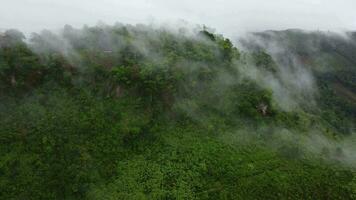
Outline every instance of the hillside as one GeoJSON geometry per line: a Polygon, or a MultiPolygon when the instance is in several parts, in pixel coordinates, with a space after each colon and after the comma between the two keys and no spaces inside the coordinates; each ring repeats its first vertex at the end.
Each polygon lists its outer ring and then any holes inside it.
{"type": "MultiPolygon", "coordinates": [[[[253,39],[242,40],[242,43],[249,49],[256,51],[265,51],[271,54],[277,61],[280,67],[279,71],[285,70],[286,66],[290,69],[286,71],[291,74],[295,73],[295,77],[300,78],[300,75],[309,75],[313,82],[313,85],[316,89],[316,99],[318,106],[321,112],[317,113],[325,119],[341,132],[347,134],[351,132],[348,128],[354,129],[354,124],[356,124],[356,103],[355,99],[356,91],[356,61],[355,57],[356,47],[356,41],[355,34],[350,32],[343,35],[330,32],[308,32],[300,30],[288,30],[286,31],[270,31],[251,34],[253,39]]],[[[303,90],[309,90],[304,87],[303,90]]]]}
{"type": "Polygon", "coordinates": [[[0,199],[9,199],[344,199],[356,199],[356,159],[355,155],[356,93],[356,41],[353,33],[346,36],[318,32],[288,31],[255,33],[241,40],[237,46],[229,39],[204,27],[172,29],[142,25],[127,25],[117,24],[113,26],[101,25],[77,29],[67,25],[58,34],[47,30],[37,33],[26,39],[18,30],[6,30],[0,37],[0,199]]]}

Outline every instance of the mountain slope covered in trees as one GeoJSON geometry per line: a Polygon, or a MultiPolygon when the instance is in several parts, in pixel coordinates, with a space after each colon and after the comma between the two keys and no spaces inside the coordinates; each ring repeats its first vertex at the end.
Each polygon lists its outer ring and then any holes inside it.
{"type": "Polygon", "coordinates": [[[184,28],[173,30],[142,25],[133,26],[117,24],[113,26],[101,25],[76,29],[66,25],[60,33],[44,31],[27,38],[19,31],[9,30],[0,35],[0,199],[356,199],[356,168],[354,126],[356,118],[355,84],[356,62],[353,56],[356,52],[356,40],[351,33],[348,38],[320,33],[309,33],[294,31],[257,33],[241,41],[241,48],[237,48],[230,40],[205,28],[188,29],[184,28]]]}

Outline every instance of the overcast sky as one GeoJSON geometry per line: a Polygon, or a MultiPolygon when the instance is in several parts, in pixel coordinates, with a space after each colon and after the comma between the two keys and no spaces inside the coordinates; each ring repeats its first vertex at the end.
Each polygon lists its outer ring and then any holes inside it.
{"type": "Polygon", "coordinates": [[[356,0],[1,0],[0,13],[0,29],[16,28],[26,32],[37,31],[45,28],[50,29],[57,29],[66,24],[70,24],[76,27],[80,27],[84,24],[93,25],[100,21],[108,24],[112,24],[117,21],[125,23],[147,23],[154,22],[158,23],[170,21],[184,20],[193,24],[204,24],[228,35],[246,31],[256,31],[270,29],[278,29],[299,28],[315,30],[356,30],[356,0]]]}

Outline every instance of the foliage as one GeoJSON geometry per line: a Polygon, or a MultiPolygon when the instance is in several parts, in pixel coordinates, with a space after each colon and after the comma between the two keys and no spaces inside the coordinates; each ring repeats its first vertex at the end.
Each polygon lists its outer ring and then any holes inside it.
{"type": "MultiPolygon", "coordinates": [[[[355,113],[352,102],[345,103],[345,92],[334,97],[330,91],[330,80],[324,77],[320,83],[323,112],[302,110],[284,111],[279,109],[271,91],[264,88],[254,81],[241,77],[235,61],[245,61],[231,41],[204,28],[192,34],[183,29],[179,34],[172,31],[141,25],[134,26],[118,24],[112,27],[104,25],[77,29],[66,25],[61,36],[47,31],[33,35],[29,43],[25,43],[20,32],[13,30],[0,37],[0,199],[351,199],[355,198],[355,173],[354,169],[313,157],[294,143],[283,143],[272,148],[267,142],[273,142],[278,136],[276,129],[271,128],[261,131],[264,127],[275,127],[288,128],[302,135],[307,133],[311,128],[342,136],[340,121],[352,122],[355,113]],[[228,134],[244,129],[250,130],[245,134],[228,134]],[[243,137],[251,137],[252,141],[244,143],[243,137]]],[[[257,67],[274,72],[277,63],[265,51],[249,54],[257,67]]],[[[353,79],[349,77],[344,85],[351,89],[353,79]]]]}

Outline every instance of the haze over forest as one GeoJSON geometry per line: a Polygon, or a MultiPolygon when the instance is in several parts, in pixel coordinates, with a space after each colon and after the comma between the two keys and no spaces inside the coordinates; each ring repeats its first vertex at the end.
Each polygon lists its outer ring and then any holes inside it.
{"type": "Polygon", "coordinates": [[[356,30],[355,1],[297,0],[248,1],[216,0],[203,1],[143,0],[119,1],[109,0],[95,1],[73,0],[52,1],[40,0],[10,0],[0,6],[0,199],[185,199],[341,199],[356,199],[356,30]]]}

